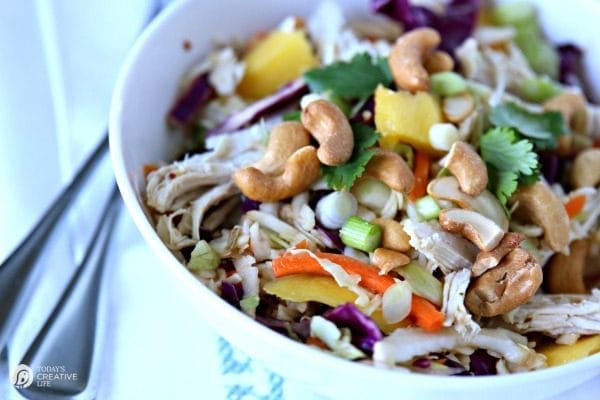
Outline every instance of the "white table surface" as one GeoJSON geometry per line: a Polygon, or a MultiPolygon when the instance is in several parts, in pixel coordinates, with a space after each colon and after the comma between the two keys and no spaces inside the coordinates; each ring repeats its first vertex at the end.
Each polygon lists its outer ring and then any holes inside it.
{"type": "MultiPolygon", "coordinates": [[[[22,0],[0,2],[0,166],[0,262],[8,255],[31,228],[103,134],[106,124],[111,91],[120,63],[152,7],[151,1],[143,0],[22,0]]],[[[94,389],[99,399],[170,399],[189,398],[216,399],[300,399],[317,398],[294,382],[286,381],[226,343],[193,313],[193,309],[179,298],[177,285],[165,269],[159,266],[124,210],[113,236],[102,304],[106,311],[100,331],[103,342],[100,371],[94,389]]],[[[45,275],[11,342],[9,368],[16,365],[60,294],[80,258],[98,203],[92,200],[106,194],[110,185],[110,166],[106,163],[96,180],[97,185],[84,201],[95,206],[80,207],[63,227],[56,250],[46,255],[53,270],[45,275]]],[[[600,378],[555,398],[580,399],[598,398],[600,394],[600,378]]],[[[0,377],[0,399],[20,399],[5,377],[0,377]]]]}

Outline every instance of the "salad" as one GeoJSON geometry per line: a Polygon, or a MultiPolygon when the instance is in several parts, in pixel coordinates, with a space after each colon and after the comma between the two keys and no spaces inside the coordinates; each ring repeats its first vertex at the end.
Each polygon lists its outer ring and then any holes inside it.
{"type": "Polygon", "coordinates": [[[371,0],[372,15],[349,21],[334,2],[323,2],[309,17],[291,16],[269,30],[217,47],[181,78],[180,91],[167,117],[168,124],[187,139],[187,148],[176,161],[145,166],[146,182],[144,200],[162,241],[191,273],[226,301],[260,323],[294,340],[349,360],[397,370],[446,375],[492,375],[534,370],[564,363],[600,352],[600,108],[593,104],[580,65],[584,53],[572,43],[556,46],[544,38],[533,7],[525,3],[488,5],[475,0],[371,0]]]}

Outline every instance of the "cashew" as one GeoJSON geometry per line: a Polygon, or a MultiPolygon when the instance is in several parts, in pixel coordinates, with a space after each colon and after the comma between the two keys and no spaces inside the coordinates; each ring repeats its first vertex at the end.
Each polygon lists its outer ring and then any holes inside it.
{"type": "Polygon", "coordinates": [[[484,162],[474,149],[468,144],[459,140],[451,146],[446,167],[456,178],[462,191],[472,196],[476,196],[482,193],[488,185],[488,175],[486,166],[484,162]]]}
{"type": "Polygon", "coordinates": [[[441,211],[439,215],[439,221],[442,227],[446,230],[453,233],[458,233],[468,239],[473,243],[481,250],[486,251],[490,251],[496,247],[500,242],[505,232],[492,220],[474,211],[458,209],[447,209],[441,211]]]}
{"type": "Polygon", "coordinates": [[[397,267],[405,265],[410,262],[410,258],[406,255],[402,253],[393,250],[382,248],[378,248],[374,250],[374,252],[371,261],[373,265],[377,266],[382,274],[385,274],[397,267]]]}
{"type": "Polygon", "coordinates": [[[547,100],[543,105],[545,111],[557,111],[562,114],[566,124],[572,128],[575,132],[585,133],[587,126],[587,104],[584,98],[579,94],[568,92],[563,92],[547,100]]]}
{"type": "Polygon", "coordinates": [[[466,92],[453,96],[444,98],[442,102],[442,110],[446,119],[456,124],[463,122],[473,111],[475,107],[475,102],[473,97],[470,93],[466,92]]]}
{"type": "Polygon", "coordinates": [[[233,179],[244,195],[251,199],[262,202],[276,202],[293,196],[306,190],[318,179],[320,172],[320,165],[317,155],[316,149],[312,146],[305,146],[294,152],[286,162],[282,174],[275,176],[268,175],[256,168],[251,166],[239,170],[234,173],[233,179]]]}
{"type": "Polygon", "coordinates": [[[363,177],[369,177],[380,180],[393,190],[403,193],[407,193],[411,192],[414,185],[414,177],[413,173],[404,160],[399,154],[389,150],[377,149],[377,152],[367,164],[363,177]]]}
{"type": "Polygon", "coordinates": [[[424,66],[428,73],[432,74],[440,72],[452,71],[454,68],[454,61],[452,57],[447,53],[443,51],[434,51],[426,56],[424,60],[424,66]]]}
{"type": "Polygon", "coordinates": [[[572,242],[570,246],[570,254],[566,255],[558,253],[553,256],[544,270],[544,279],[547,283],[547,288],[550,293],[555,294],[570,293],[579,294],[583,294],[587,293],[586,286],[584,280],[584,274],[586,267],[586,260],[589,248],[589,241],[585,239],[581,239],[572,242]]]}
{"type": "Polygon", "coordinates": [[[570,180],[572,185],[576,188],[587,187],[593,187],[600,183],[600,149],[596,148],[590,148],[579,153],[575,159],[571,172],[571,176],[570,180]]]}
{"type": "Polygon", "coordinates": [[[398,87],[412,92],[429,90],[429,76],[423,64],[424,60],[430,53],[434,49],[440,44],[441,38],[438,32],[430,28],[418,28],[404,34],[398,38],[390,53],[388,61],[391,72],[395,82],[398,87]]]}
{"type": "Polygon", "coordinates": [[[521,242],[526,238],[524,234],[512,232],[508,232],[504,236],[496,248],[487,252],[484,251],[479,253],[474,263],[471,268],[471,275],[475,277],[479,276],[488,270],[497,266],[506,255],[519,246],[521,242]]]}
{"type": "Polygon", "coordinates": [[[551,249],[556,252],[562,251],[568,245],[569,235],[569,219],[565,209],[559,198],[553,193],[548,184],[543,181],[539,181],[532,185],[526,186],[522,186],[510,199],[510,204],[518,204],[513,215],[526,221],[530,221],[544,229],[544,240],[551,249]]]}
{"type": "Polygon", "coordinates": [[[316,100],[309,103],[303,110],[301,116],[301,121],[304,126],[312,135],[320,145],[317,153],[318,160],[325,165],[334,166],[343,164],[351,157],[354,145],[354,136],[348,120],[341,110],[337,106],[330,102],[325,100],[316,100]]]}
{"type": "Polygon", "coordinates": [[[541,284],[542,280],[542,269],[534,257],[523,249],[515,248],[503,259],[498,266],[487,271],[472,282],[465,296],[465,305],[473,314],[485,317],[491,317],[503,314],[528,301],[535,293],[541,284]]]}
{"type": "Polygon", "coordinates": [[[371,222],[381,227],[382,231],[382,237],[381,246],[384,248],[401,252],[408,252],[411,248],[409,242],[410,238],[403,228],[400,222],[390,219],[377,218],[371,222]]]}
{"type": "Polygon", "coordinates": [[[437,200],[445,200],[454,202],[461,208],[468,209],[476,211],[497,223],[504,231],[508,231],[509,221],[501,205],[496,197],[487,190],[485,190],[477,196],[470,196],[460,190],[458,180],[453,176],[448,176],[434,179],[430,182],[427,188],[427,193],[437,200]]]}
{"type": "Polygon", "coordinates": [[[287,122],[283,122],[275,126],[271,131],[267,148],[261,159],[255,162],[252,166],[258,169],[268,175],[280,175],[283,171],[286,162],[295,151],[305,146],[310,145],[310,135],[299,122],[291,121],[287,122]]]}

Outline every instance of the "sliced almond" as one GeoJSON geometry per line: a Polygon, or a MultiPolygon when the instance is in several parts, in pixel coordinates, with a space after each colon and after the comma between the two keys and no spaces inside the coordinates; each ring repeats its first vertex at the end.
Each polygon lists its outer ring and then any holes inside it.
{"type": "Polygon", "coordinates": [[[443,98],[442,109],[446,119],[454,123],[459,123],[466,119],[474,109],[475,105],[473,97],[470,93],[463,93],[459,95],[450,97],[443,98]]]}

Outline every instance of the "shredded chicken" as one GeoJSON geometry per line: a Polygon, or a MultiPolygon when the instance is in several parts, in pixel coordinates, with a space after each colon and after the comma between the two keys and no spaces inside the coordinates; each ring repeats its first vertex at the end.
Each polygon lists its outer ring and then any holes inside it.
{"type": "Polygon", "coordinates": [[[510,372],[538,369],[545,366],[545,357],[527,346],[527,338],[503,328],[490,329],[486,328],[481,329],[479,333],[467,339],[451,328],[446,328],[434,333],[429,333],[417,328],[400,328],[375,344],[373,356],[375,363],[390,365],[397,363],[409,362],[416,357],[434,353],[449,351],[464,354],[471,354],[475,349],[482,348],[494,355],[507,361],[507,366],[510,372]]]}
{"type": "Polygon", "coordinates": [[[206,192],[195,200],[191,202],[192,224],[192,238],[197,241],[200,240],[200,227],[206,212],[210,207],[219,203],[239,193],[239,190],[235,184],[231,181],[216,186],[206,192]]]}
{"type": "Polygon", "coordinates": [[[600,334],[600,289],[594,289],[591,295],[536,295],[527,303],[503,315],[503,319],[514,326],[516,330],[522,333],[535,332],[540,332],[552,337],[563,343],[568,342],[574,342],[581,335],[600,334]]]}
{"type": "Polygon", "coordinates": [[[418,222],[408,219],[403,221],[403,226],[405,231],[410,237],[410,245],[424,255],[428,260],[433,261],[433,266],[439,266],[443,273],[447,274],[453,271],[471,267],[475,259],[478,250],[473,244],[459,236],[445,231],[435,223],[427,222],[418,222]]]}
{"type": "Polygon", "coordinates": [[[443,326],[449,327],[452,326],[461,336],[467,340],[477,334],[481,329],[479,325],[472,320],[472,316],[466,309],[464,305],[464,299],[467,288],[470,282],[470,276],[471,274],[469,269],[464,268],[458,271],[449,273],[445,278],[443,290],[443,300],[442,311],[445,315],[443,326]]]}

